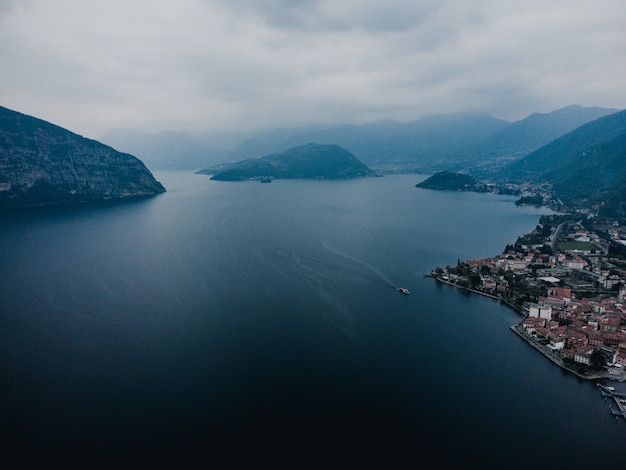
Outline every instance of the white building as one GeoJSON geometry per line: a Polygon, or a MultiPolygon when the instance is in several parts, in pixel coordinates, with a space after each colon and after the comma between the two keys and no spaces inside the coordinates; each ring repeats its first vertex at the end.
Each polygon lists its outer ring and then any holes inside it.
{"type": "Polygon", "coordinates": [[[588,365],[591,365],[591,360],[593,349],[581,349],[575,352],[574,360],[576,363],[580,363],[588,365]]]}
{"type": "Polygon", "coordinates": [[[565,343],[564,339],[561,337],[556,337],[552,339],[551,339],[550,343],[547,346],[547,348],[553,351],[559,351],[564,349],[565,343]]]}
{"type": "Polygon", "coordinates": [[[541,304],[529,304],[529,316],[533,317],[542,318],[549,320],[552,318],[552,307],[547,305],[541,304]]]}

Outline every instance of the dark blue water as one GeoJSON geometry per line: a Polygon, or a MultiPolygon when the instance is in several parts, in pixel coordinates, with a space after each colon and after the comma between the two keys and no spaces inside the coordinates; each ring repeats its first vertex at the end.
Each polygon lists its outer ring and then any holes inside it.
{"type": "Polygon", "coordinates": [[[626,458],[626,421],[613,419],[594,385],[579,380],[551,364],[508,330],[520,317],[495,301],[465,294],[424,277],[432,268],[470,258],[494,255],[536,225],[542,210],[516,207],[511,197],[426,191],[414,187],[424,177],[409,175],[350,181],[275,181],[271,184],[214,182],[199,174],[157,173],[169,192],[154,198],[130,203],[12,213],[0,219],[0,379],[4,428],[10,431],[6,447],[32,454],[93,458],[135,456],[146,460],[166,455],[208,463],[218,456],[294,456],[299,463],[340,452],[352,463],[376,453],[384,458],[476,463],[484,467],[582,467],[589,464],[622,469],[626,458]],[[411,296],[398,294],[396,286],[408,287],[411,296]]]}

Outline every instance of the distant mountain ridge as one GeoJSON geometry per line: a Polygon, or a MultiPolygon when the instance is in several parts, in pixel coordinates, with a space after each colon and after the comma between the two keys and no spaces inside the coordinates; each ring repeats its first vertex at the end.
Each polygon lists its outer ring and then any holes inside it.
{"type": "Polygon", "coordinates": [[[87,139],[46,121],[14,111],[0,106],[0,208],[23,207],[148,196],[164,192],[165,188],[154,177],[141,161],[131,155],[118,152],[112,148],[94,140],[87,139]]]}
{"type": "Polygon", "coordinates": [[[425,116],[413,122],[403,123],[395,121],[383,121],[361,125],[347,124],[332,126],[309,126],[287,129],[277,129],[261,132],[243,141],[233,150],[232,158],[253,157],[282,151],[289,148],[310,142],[339,145],[351,152],[365,164],[385,172],[427,172],[434,168],[446,168],[453,164],[457,152],[471,144],[476,144],[488,136],[506,127],[509,123],[482,113],[461,113],[447,115],[443,114],[425,116]]]}
{"type": "Polygon", "coordinates": [[[231,159],[248,158],[282,151],[288,148],[310,142],[340,145],[351,152],[367,165],[382,172],[409,172],[432,173],[440,171],[455,171],[473,168],[489,172],[494,166],[503,166],[524,156],[581,125],[617,111],[617,109],[571,105],[549,113],[535,113],[522,120],[511,123],[482,113],[430,114],[412,122],[383,121],[359,125],[352,124],[319,126],[306,126],[288,129],[276,129],[260,132],[241,142],[233,151],[231,159]]]}
{"type": "Polygon", "coordinates": [[[487,114],[473,112],[427,115],[411,122],[400,122],[391,120],[360,124],[329,124],[273,129],[258,132],[245,138],[217,134],[197,135],[168,131],[150,133],[127,129],[113,129],[102,136],[101,141],[117,149],[137,156],[152,170],[195,170],[222,162],[235,161],[277,153],[312,142],[330,145],[339,145],[349,151],[371,168],[382,173],[433,173],[441,171],[464,171],[470,169],[476,174],[488,175],[585,123],[618,111],[617,109],[572,105],[547,113],[534,113],[519,121],[511,122],[495,118],[487,114]]]}
{"type": "Polygon", "coordinates": [[[202,170],[196,173],[213,175],[211,179],[226,181],[237,181],[253,179],[269,178],[284,179],[340,179],[376,176],[376,173],[363,164],[352,154],[345,149],[337,145],[322,145],[311,143],[293,148],[278,154],[272,154],[257,158],[246,159],[241,161],[202,170]]]}

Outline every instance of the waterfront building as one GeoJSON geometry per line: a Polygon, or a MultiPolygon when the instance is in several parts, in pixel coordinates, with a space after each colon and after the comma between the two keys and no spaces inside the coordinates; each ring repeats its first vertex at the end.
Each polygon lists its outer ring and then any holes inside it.
{"type": "Polygon", "coordinates": [[[593,351],[593,348],[582,348],[577,350],[574,356],[574,362],[584,364],[590,367],[591,363],[591,359],[593,351]]]}

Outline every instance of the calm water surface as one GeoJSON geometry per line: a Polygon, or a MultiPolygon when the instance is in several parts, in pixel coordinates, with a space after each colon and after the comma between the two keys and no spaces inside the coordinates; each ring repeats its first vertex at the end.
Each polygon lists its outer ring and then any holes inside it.
{"type": "Polygon", "coordinates": [[[488,467],[510,466],[623,468],[626,456],[626,421],[613,419],[595,387],[559,370],[508,330],[521,318],[495,301],[459,292],[423,276],[433,268],[470,258],[494,255],[535,226],[544,210],[515,207],[512,197],[426,191],[414,187],[424,176],[408,175],[350,181],[275,181],[271,184],[214,182],[206,176],[183,173],[156,173],[169,192],[154,198],[131,203],[13,213],[0,218],[0,362],[3,420],[12,437],[6,446],[40,452],[63,450],[108,455],[131,451],[148,456],[169,448],[181,455],[209,458],[222,452],[244,453],[264,449],[278,454],[296,450],[300,457],[343,449],[354,458],[374,449],[419,461],[430,455],[443,463],[461,458],[488,467]],[[396,286],[408,287],[411,296],[398,294],[396,286]]]}

